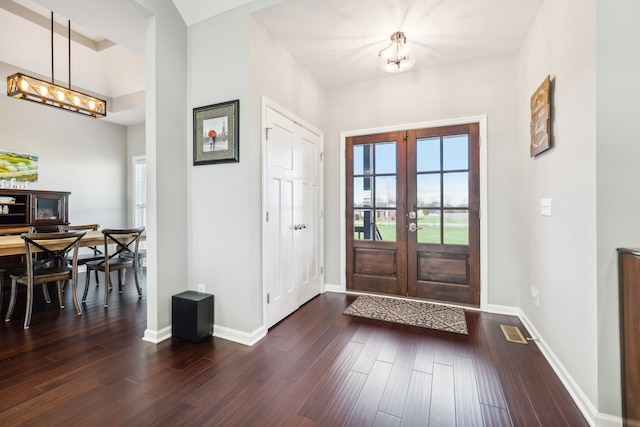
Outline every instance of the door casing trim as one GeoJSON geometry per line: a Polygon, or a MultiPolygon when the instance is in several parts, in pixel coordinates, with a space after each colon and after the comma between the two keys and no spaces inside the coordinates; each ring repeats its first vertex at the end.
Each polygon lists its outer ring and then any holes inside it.
{"type": "Polygon", "coordinates": [[[340,133],[340,217],[340,283],[339,292],[346,292],[346,221],[344,213],[346,209],[346,171],[345,167],[346,139],[348,137],[397,131],[457,125],[462,124],[479,123],[479,130],[480,150],[479,154],[480,182],[480,310],[486,311],[488,304],[488,208],[487,200],[488,186],[487,158],[488,154],[487,115],[478,115],[451,119],[382,127],[348,131],[344,131],[340,133]]]}

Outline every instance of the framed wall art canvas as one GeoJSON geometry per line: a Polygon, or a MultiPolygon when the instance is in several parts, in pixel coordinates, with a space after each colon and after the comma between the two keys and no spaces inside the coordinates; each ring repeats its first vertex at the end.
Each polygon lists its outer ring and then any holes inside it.
{"type": "Polygon", "coordinates": [[[235,100],[193,109],[193,124],[194,128],[193,143],[193,165],[200,165],[231,162],[239,162],[239,100],[235,100]]]}
{"type": "Polygon", "coordinates": [[[13,152],[13,151],[0,150],[0,180],[10,180],[15,179],[16,181],[27,182],[38,182],[38,163],[39,157],[33,154],[13,152]]]}
{"type": "Polygon", "coordinates": [[[543,82],[534,93],[531,97],[530,101],[531,117],[530,131],[531,133],[530,156],[533,157],[551,148],[551,134],[550,130],[551,114],[551,80],[549,75],[543,82]]]}

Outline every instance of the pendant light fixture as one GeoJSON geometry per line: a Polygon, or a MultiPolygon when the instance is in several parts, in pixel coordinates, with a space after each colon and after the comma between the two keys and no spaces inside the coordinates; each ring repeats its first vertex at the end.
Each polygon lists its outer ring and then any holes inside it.
{"type": "Polygon", "coordinates": [[[395,73],[408,70],[415,65],[415,58],[410,53],[407,44],[407,40],[405,34],[399,31],[391,34],[391,44],[385,48],[379,51],[380,63],[381,70],[391,73],[395,73]]]}
{"type": "Polygon", "coordinates": [[[67,87],[56,85],[54,79],[54,25],[53,12],[51,12],[51,83],[21,73],[17,73],[7,78],[7,95],[17,99],[22,99],[78,113],[95,118],[101,118],[106,116],[106,101],[71,89],[71,25],[69,19],[68,24],[69,79],[67,87]]]}

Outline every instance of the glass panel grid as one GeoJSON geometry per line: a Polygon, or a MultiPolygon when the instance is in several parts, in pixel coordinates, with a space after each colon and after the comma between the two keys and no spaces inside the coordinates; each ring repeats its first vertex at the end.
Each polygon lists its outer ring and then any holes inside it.
{"type": "Polygon", "coordinates": [[[445,210],[444,215],[443,244],[469,245],[469,212],[461,210],[445,210]]]}
{"type": "Polygon", "coordinates": [[[469,138],[467,134],[457,135],[444,136],[442,141],[443,161],[443,170],[447,171],[456,170],[469,170],[469,161],[468,144],[469,138]]]}
{"type": "Polygon", "coordinates": [[[397,196],[396,155],[396,141],[384,141],[373,143],[354,145],[353,174],[353,190],[354,240],[396,241],[396,200],[397,196]]]}
{"type": "Polygon", "coordinates": [[[469,136],[464,134],[439,137],[417,139],[416,151],[417,183],[416,191],[417,223],[418,227],[417,238],[418,243],[447,244],[469,245],[469,190],[468,186],[469,174],[469,136]]]}

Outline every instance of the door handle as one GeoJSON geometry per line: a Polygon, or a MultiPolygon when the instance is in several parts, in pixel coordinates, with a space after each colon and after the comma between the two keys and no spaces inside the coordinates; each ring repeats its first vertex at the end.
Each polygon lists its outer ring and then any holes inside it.
{"type": "Polygon", "coordinates": [[[418,227],[416,223],[412,222],[410,222],[408,228],[410,232],[416,232],[418,230],[422,229],[422,227],[418,227]]]}

